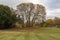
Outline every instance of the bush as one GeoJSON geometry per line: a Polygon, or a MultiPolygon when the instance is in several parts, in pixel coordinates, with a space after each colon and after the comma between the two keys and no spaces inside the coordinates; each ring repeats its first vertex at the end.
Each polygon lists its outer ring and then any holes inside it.
{"type": "Polygon", "coordinates": [[[0,28],[10,28],[15,25],[15,24],[17,20],[16,15],[14,13],[13,15],[9,7],[8,6],[0,5],[0,28]]]}
{"type": "Polygon", "coordinates": [[[43,22],[39,24],[41,25],[39,26],[44,27],[45,22],[43,22]]]}
{"type": "Polygon", "coordinates": [[[58,25],[57,28],[60,28],[60,25],[58,25]]]}

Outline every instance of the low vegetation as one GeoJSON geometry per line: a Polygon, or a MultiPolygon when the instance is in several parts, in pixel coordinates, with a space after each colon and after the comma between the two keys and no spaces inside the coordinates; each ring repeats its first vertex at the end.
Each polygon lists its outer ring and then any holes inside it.
{"type": "Polygon", "coordinates": [[[33,30],[35,29],[31,30],[27,29],[29,30],[24,30],[14,31],[10,31],[6,30],[5,32],[5,30],[1,31],[0,29],[0,40],[60,40],[60,28],[41,28],[39,29],[38,29],[33,30]]]}

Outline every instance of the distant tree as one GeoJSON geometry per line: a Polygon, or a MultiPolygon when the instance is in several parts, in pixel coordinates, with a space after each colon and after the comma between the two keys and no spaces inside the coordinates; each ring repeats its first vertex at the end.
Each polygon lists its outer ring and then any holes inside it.
{"type": "Polygon", "coordinates": [[[34,15],[32,19],[32,24],[36,23],[40,25],[40,23],[43,23],[45,21],[46,11],[44,6],[37,4],[36,6],[35,4],[35,8],[34,12],[35,10],[34,15]]]}
{"type": "Polygon", "coordinates": [[[4,5],[0,5],[0,28],[7,28],[14,27],[15,24],[17,20],[16,17],[16,15],[11,12],[10,7],[4,5]]]}
{"type": "Polygon", "coordinates": [[[19,5],[18,4],[17,9],[22,13],[20,13],[22,17],[23,23],[22,21],[23,26],[26,19],[27,26],[31,27],[30,26],[30,23],[31,17],[34,7],[35,6],[31,3],[23,3],[19,5]]]}
{"type": "Polygon", "coordinates": [[[55,17],[53,20],[53,25],[56,26],[60,26],[60,18],[59,17],[55,17]]]}
{"type": "Polygon", "coordinates": [[[48,19],[48,21],[47,19],[43,25],[45,27],[47,27],[52,26],[53,22],[53,20],[52,19],[48,19]]]}

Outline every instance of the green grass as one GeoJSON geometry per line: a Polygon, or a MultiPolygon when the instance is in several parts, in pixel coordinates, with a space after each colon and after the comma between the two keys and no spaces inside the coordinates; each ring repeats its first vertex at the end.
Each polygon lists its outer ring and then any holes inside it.
{"type": "Polygon", "coordinates": [[[41,29],[31,30],[32,31],[27,30],[23,31],[25,30],[19,31],[0,31],[0,40],[60,40],[60,28],[39,28],[41,29]]]}

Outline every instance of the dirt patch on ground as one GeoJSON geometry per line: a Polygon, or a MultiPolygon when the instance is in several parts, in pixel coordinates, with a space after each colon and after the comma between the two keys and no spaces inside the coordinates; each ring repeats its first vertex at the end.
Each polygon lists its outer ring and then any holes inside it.
{"type": "Polygon", "coordinates": [[[44,30],[46,28],[38,27],[26,27],[26,28],[14,27],[16,28],[4,29],[1,31],[29,31],[40,30],[44,30]]]}
{"type": "Polygon", "coordinates": [[[29,31],[41,30],[45,30],[45,28],[41,27],[36,27],[38,28],[32,27],[29,27],[25,28],[14,28],[9,30],[16,31],[28,31],[31,32],[29,31]]]}

